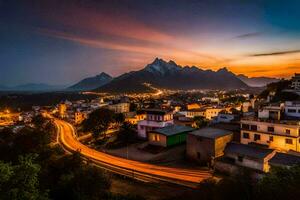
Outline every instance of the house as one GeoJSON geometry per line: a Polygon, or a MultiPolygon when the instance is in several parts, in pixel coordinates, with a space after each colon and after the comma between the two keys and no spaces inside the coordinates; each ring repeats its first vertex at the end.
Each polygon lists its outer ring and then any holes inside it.
{"type": "Polygon", "coordinates": [[[193,131],[194,129],[188,126],[174,125],[156,129],[148,132],[148,140],[149,144],[159,146],[168,147],[184,143],[185,141],[186,143],[186,137],[187,133],[193,131]]]}
{"type": "Polygon", "coordinates": [[[173,112],[159,109],[147,109],[149,110],[145,110],[146,116],[146,118],[145,119],[138,122],[138,137],[146,139],[147,137],[147,132],[150,131],[151,131],[157,128],[162,128],[174,124],[173,119],[173,112]]]}
{"type": "Polygon", "coordinates": [[[200,116],[205,117],[205,112],[207,111],[203,108],[195,108],[185,111],[181,111],[178,113],[184,115],[189,118],[193,118],[197,116],[200,116]]]}
{"type": "Polygon", "coordinates": [[[125,114],[125,121],[126,121],[132,124],[136,125],[139,121],[147,119],[146,118],[146,113],[143,111],[139,111],[135,112],[130,112],[125,114]]]}
{"type": "Polygon", "coordinates": [[[270,164],[271,168],[273,167],[286,167],[288,168],[293,166],[298,165],[300,164],[300,157],[299,155],[295,155],[286,153],[275,152],[277,153],[269,160],[269,166],[270,164]]]}
{"type": "Polygon", "coordinates": [[[65,118],[66,117],[67,105],[66,103],[61,103],[58,105],[58,109],[59,115],[61,118],[65,118]]]}
{"type": "Polygon", "coordinates": [[[292,77],[291,82],[292,80],[292,84],[291,87],[295,90],[299,90],[300,88],[300,74],[299,73],[295,73],[294,77],[292,77]]]}
{"type": "Polygon", "coordinates": [[[118,103],[116,104],[108,105],[108,109],[114,111],[116,113],[126,113],[130,111],[130,103],[118,103]]]}
{"type": "Polygon", "coordinates": [[[241,140],[240,140],[242,144],[247,144],[254,143],[264,145],[276,150],[286,152],[290,150],[300,152],[300,140],[299,142],[300,137],[299,132],[300,134],[300,128],[299,121],[285,120],[281,120],[279,121],[277,120],[261,119],[254,117],[244,118],[241,121],[241,140]]]}
{"type": "Polygon", "coordinates": [[[258,118],[263,119],[267,119],[280,120],[282,118],[281,114],[283,106],[284,105],[272,105],[264,107],[258,111],[258,118]]]}
{"type": "Polygon", "coordinates": [[[300,102],[292,101],[286,101],[284,107],[285,107],[284,110],[285,115],[289,117],[300,118],[300,102]]]}
{"type": "Polygon", "coordinates": [[[213,122],[216,123],[228,123],[234,120],[235,119],[235,115],[231,114],[219,113],[217,117],[214,118],[213,122]]]}
{"type": "Polygon", "coordinates": [[[223,155],[223,151],[227,143],[231,141],[233,137],[233,133],[230,131],[215,128],[207,127],[205,128],[196,130],[191,132],[187,135],[186,150],[186,154],[189,159],[196,161],[200,163],[206,163],[211,164],[211,163],[214,159],[223,155]]]}
{"type": "MultiPolygon", "coordinates": [[[[228,143],[224,151],[223,161],[224,163],[225,157],[227,161],[230,161],[226,164],[244,167],[261,172],[268,172],[270,168],[268,163],[271,158],[275,155],[275,150],[270,149],[266,148],[263,148],[256,146],[242,144],[231,142],[233,143],[228,143]]],[[[221,159],[220,163],[216,164],[216,170],[225,172],[227,170],[231,168],[229,167],[224,167],[224,166],[221,159]]],[[[232,172],[227,171],[231,174],[232,172]]]]}
{"type": "Polygon", "coordinates": [[[81,124],[87,117],[87,113],[82,112],[78,111],[77,110],[74,114],[74,123],[77,124],[81,124]]]}
{"type": "Polygon", "coordinates": [[[201,105],[197,103],[192,103],[187,105],[187,110],[198,109],[202,108],[201,107],[201,105]]]}
{"type": "Polygon", "coordinates": [[[206,108],[205,113],[205,118],[209,120],[211,120],[215,117],[219,115],[218,114],[222,111],[224,110],[221,108],[217,108],[211,107],[213,108],[206,108]]]}

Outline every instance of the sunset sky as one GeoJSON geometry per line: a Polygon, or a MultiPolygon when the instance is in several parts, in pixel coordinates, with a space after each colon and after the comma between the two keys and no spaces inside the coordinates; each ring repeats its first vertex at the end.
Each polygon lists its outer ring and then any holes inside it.
{"type": "Polygon", "coordinates": [[[172,60],[181,65],[194,65],[204,69],[211,69],[215,70],[225,67],[237,74],[242,73],[249,76],[289,77],[296,72],[300,72],[300,1],[294,0],[100,0],[96,1],[90,0],[0,0],[0,85],[12,85],[33,82],[40,82],[52,84],[70,84],[88,76],[99,74],[103,71],[116,76],[128,71],[141,69],[157,57],[167,60],[172,60]]]}

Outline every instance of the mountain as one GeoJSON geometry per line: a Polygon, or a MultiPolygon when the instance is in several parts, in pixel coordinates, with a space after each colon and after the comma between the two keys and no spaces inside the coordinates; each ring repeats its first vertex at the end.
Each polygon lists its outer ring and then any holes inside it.
{"type": "Polygon", "coordinates": [[[142,70],[129,72],[122,75],[114,79],[109,83],[98,88],[94,91],[102,92],[125,93],[130,93],[149,92],[153,90],[144,84],[149,83],[154,87],[177,90],[200,89],[232,89],[247,88],[249,87],[232,73],[225,68],[223,68],[215,72],[211,70],[203,70],[197,67],[193,66],[191,67],[187,66],[183,67],[177,64],[173,61],[167,62],[161,59],[157,58],[151,63],[145,66],[142,70]]]}
{"type": "Polygon", "coordinates": [[[62,90],[64,87],[65,86],[51,85],[50,85],[42,83],[27,83],[29,84],[25,84],[14,86],[9,87],[7,86],[0,86],[0,91],[18,91],[35,92],[54,91],[62,90]]]}
{"type": "Polygon", "coordinates": [[[27,84],[19,85],[14,87],[10,87],[9,90],[18,91],[53,91],[62,90],[64,86],[50,85],[42,83],[29,83],[27,84]]]}
{"type": "Polygon", "coordinates": [[[109,75],[103,72],[102,73],[96,76],[92,77],[86,78],[75,84],[67,89],[68,90],[79,91],[92,90],[102,86],[110,82],[113,78],[109,75]]]}
{"type": "Polygon", "coordinates": [[[253,77],[251,78],[242,74],[240,74],[236,76],[238,77],[238,78],[248,85],[252,87],[264,87],[268,84],[273,82],[277,82],[281,80],[279,79],[267,77],[253,77]]]}

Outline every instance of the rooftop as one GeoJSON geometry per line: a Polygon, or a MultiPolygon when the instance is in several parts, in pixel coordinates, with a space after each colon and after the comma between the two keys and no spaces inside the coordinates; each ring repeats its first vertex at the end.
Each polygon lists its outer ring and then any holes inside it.
{"type": "Polygon", "coordinates": [[[227,130],[215,128],[207,127],[205,128],[199,129],[192,132],[190,134],[197,136],[202,137],[213,139],[215,139],[226,135],[233,134],[232,132],[227,130]]]}
{"type": "Polygon", "coordinates": [[[174,125],[170,125],[172,126],[168,126],[161,128],[155,129],[153,132],[165,135],[166,136],[170,136],[182,133],[189,132],[194,130],[194,128],[188,126],[174,125]]]}
{"type": "Polygon", "coordinates": [[[300,125],[300,124],[299,120],[282,120],[266,119],[262,119],[255,116],[247,116],[249,117],[244,117],[240,120],[243,121],[251,121],[258,122],[271,123],[278,124],[295,125],[300,125]]]}
{"type": "Polygon", "coordinates": [[[228,153],[232,153],[240,155],[247,156],[252,158],[263,159],[275,150],[264,148],[262,148],[254,146],[242,144],[231,142],[233,143],[228,143],[225,149],[225,154],[228,153]]]}
{"type": "Polygon", "coordinates": [[[173,112],[172,111],[159,109],[144,109],[143,111],[148,114],[152,114],[163,115],[169,113],[173,112]]]}
{"type": "Polygon", "coordinates": [[[275,165],[294,166],[292,165],[295,165],[300,164],[300,156],[288,154],[286,153],[281,153],[277,152],[274,157],[270,159],[269,163],[275,165]]]}

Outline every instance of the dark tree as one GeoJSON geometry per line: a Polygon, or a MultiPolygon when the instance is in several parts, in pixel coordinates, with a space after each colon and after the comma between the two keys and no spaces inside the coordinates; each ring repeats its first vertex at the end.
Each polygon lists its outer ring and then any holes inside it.
{"type": "Polygon", "coordinates": [[[100,109],[93,111],[85,121],[83,121],[83,128],[85,131],[89,131],[92,132],[94,138],[97,139],[101,134],[105,134],[112,122],[113,124],[114,120],[114,114],[111,110],[100,108],[100,109]]]}

